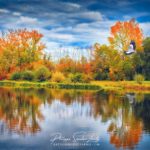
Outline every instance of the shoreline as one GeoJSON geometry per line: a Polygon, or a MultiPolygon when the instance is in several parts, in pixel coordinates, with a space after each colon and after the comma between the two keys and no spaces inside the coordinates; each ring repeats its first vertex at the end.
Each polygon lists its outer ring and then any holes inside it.
{"type": "Polygon", "coordinates": [[[23,88],[44,88],[59,89],[72,89],[87,90],[101,90],[101,87],[99,85],[95,85],[87,83],[64,83],[48,82],[37,82],[21,81],[0,81],[0,87],[8,87],[23,88]]]}
{"type": "Polygon", "coordinates": [[[24,88],[44,88],[61,89],[71,89],[88,90],[111,90],[120,91],[124,90],[137,91],[145,91],[150,92],[150,81],[146,81],[141,84],[139,84],[134,81],[93,81],[90,83],[65,83],[47,82],[49,81],[44,82],[22,81],[18,81],[2,80],[4,81],[0,81],[0,87],[7,87],[24,88]]]}
{"type": "Polygon", "coordinates": [[[141,91],[145,91],[150,92],[150,81],[145,81],[141,84],[138,83],[134,81],[92,81],[91,84],[95,85],[99,85],[102,89],[107,90],[118,90],[123,91],[121,90],[130,91],[138,92],[141,91]]]}

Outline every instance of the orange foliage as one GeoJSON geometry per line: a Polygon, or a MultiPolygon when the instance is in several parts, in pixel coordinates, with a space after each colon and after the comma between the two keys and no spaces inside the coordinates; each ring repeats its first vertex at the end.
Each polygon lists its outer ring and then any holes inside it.
{"type": "Polygon", "coordinates": [[[140,140],[142,133],[142,127],[141,123],[138,122],[138,125],[137,123],[135,128],[135,126],[130,128],[130,126],[128,126],[129,130],[123,134],[123,137],[119,137],[118,135],[114,134],[111,135],[110,139],[110,143],[115,145],[117,149],[118,148],[122,148],[120,147],[127,148],[132,148],[136,145],[137,145],[140,140]]]}
{"type": "Polygon", "coordinates": [[[56,65],[56,70],[60,71],[61,72],[68,73],[66,72],[71,73],[79,72],[82,73],[87,73],[85,74],[91,73],[92,68],[91,67],[91,63],[87,61],[81,61],[83,60],[79,61],[81,60],[77,61],[72,59],[68,57],[60,59],[59,63],[57,64],[56,65]]]}
{"type": "Polygon", "coordinates": [[[84,65],[83,69],[84,73],[89,74],[91,72],[92,68],[91,67],[91,63],[88,63],[84,64],[84,65]]]}
{"type": "Polygon", "coordinates": [[[139,24],[136,23],[134,19],[132,19],[132,20],[124,22],[119,22],[121,21],[116,22],[116,24],[111,27],[111,35],[108,39],[110,43],[112,46],[121,50],[127,50],[128,47],[131,40],[134,40],[136,44],[137,48],[137,50],[141,49],[142,46],[143,36],[142,30],[140,29],[139,24]]]}
{"type": "Polygon", "coordinates": [[[21,29],[19,30],[12,30],[0,38],[0,79],[6,78],[9,77],[12,72],[20,70],[24,70],[29,64],[38,60],[42,54],[42,50],[43,50],[45,46],[40,41],[40,39],[44,36],[35,30],[29,31],[25,29],[21,29]]]}
{"type": "MultiPolygon", "coordinates": [[[[17,50],[22,51],[23,51],[32,44],[31,43],[31,42],[38,43],[39,41],[39,40],[44,36],[36,31],[37,30],[28,31],[25,29],[21,30],[9,31],[9,32],[5,37],[1,37],[0,40],[0,52],[3,52],[3,50],[9,48],[13,51],[17,50]]],[[[41,51],[43,49],[44,45],[40,43],[37,49],[37,51],[41,51]]]]}

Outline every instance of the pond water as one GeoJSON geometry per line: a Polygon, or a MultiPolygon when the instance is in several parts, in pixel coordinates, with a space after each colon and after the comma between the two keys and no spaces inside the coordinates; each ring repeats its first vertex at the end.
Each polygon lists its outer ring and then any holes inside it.
{"type": "Polygon", "coordinates": [[[134,93],[109,92],[99,91],[100,92],[92,91],[62,90],[42,89],[20,89],[0,88],[0,149],[22,150],[29,149],[43,150],[78,149],[95,150],[99,149],[103,150],[120,149],[142,149],[140,150],[150,149],[150,94],[134,93]]]}

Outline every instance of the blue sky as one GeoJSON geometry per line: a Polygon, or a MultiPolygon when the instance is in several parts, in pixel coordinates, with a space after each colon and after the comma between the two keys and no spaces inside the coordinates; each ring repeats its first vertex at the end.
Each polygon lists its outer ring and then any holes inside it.
{"type": "Polygon", "coordinates": [[[87,47],[92,45],[96,42],[103,43],[108,43],[107,38],[110,33],[110,27],[118,20],[123,21],[135,18],[138,22],[143,30],[145,36],[150,36],[150,10],[149,8],[150,4],[150,0],[0,0],[0,29],[2,30],[24,28],[35,29],[44,34],[43,42],[45,42],[48,50],[59,47],[87,47]]]}

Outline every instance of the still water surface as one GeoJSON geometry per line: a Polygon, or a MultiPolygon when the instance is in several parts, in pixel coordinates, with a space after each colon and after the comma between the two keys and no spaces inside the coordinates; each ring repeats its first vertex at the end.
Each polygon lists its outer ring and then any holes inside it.
{"type": "Polygon", "coordinates": [[[135,93],[105,92],[102,91],[98,92],[86,91],[64,90],[40,89],[20,89],[0,88],[0,149],[22,150],[29,149],[44,150],[71,149],[92,150],[131,149],[150,150],[150,94],[135,93]]]}

